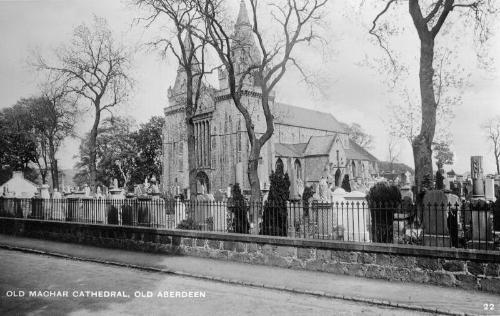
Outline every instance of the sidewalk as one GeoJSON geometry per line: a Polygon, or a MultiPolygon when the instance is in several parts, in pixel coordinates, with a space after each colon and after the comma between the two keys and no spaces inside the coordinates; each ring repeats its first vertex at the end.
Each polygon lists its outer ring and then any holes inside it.
{"type": "Polygon", "coordinates": [[[59,256],[80,260],[91,261],[176,274],[186,276],[251,286],[257,286],[292,292],[302,293],[403,308],[423,311],[453,314],[488,314],[483,309],[483,304],[494,304],[495,310],[488,313],[491,315],[500,314],[500,297],[493,294],[427,285],[410,283],[399,283],[318,272],[285,269],[281,268],[185,256],[173,256],[94,247],[90,246],[10,236],[0,234],[0,248],[26,251],[59,256]]]}

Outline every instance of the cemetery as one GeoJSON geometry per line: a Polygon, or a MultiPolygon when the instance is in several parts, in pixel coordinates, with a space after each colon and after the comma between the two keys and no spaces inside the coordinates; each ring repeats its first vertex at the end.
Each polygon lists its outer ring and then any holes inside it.
{"type": "Polygon", "coordinates": [[[8,182],[2,187],[3,193],[0,199],[0,216],[54,221],[124,226],[138,226],[162,229],[178,229],[225,233],[278,236],[291,238],[332,240],[363,243],[377,243],[487,250],[500,250],[498,180],[485,178],[482,172],[482,157],[471,157],[471,181],[451,179],[445,179],[449,184],[437,183],[435,189],[424,192],[420,205],[413,199],[416,195],[411,189],[411,183],[392,183],[382,179],[363,191],[350,191],[350,184],[337,187],[324,176],[315,187],[305,187],[302,199],[290,199],[290,182],[286,173],[280,168],[270,176],[270,190],[264,190],[263,202],[251,202],[242,193],[238,184],[229,187],[227,191],[216,195],[201,193],[186,199],[181,195],[173,197],[162,196],[161,187],[154,177],[134,186],[133,192],[119,187],[115,178],[108,188],[99,186],[94,195],[87,184],[80,190],[65,188],[62,193],[55,190],[50,193],[48,185],[41,185],[35,193],[30,182],[25,190],[18,184],[23,175],[14,174],[14,182],[8,182]]]}

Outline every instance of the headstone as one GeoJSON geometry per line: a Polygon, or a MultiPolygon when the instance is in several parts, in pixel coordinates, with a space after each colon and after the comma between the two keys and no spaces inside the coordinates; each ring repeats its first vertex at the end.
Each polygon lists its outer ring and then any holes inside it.
{"type": "Polygon", "coordinates": [[[297,196],[300,197],[302,196],[304,189],[304,184],[302,180],[303,179],[298,178],[296,181],[296,184],[297,196]]]}
{"type": "Polygon", "coordinates": [[[60,193],[57,188],[55,189],[54,190],[52,197],[54,199],[61,199],[62,197],[61,191],[60,193]]]}
{"type": "Polygon", "coordinates": [[[477,198],[484,197],[484,186],[483,177],[484,179],[483,170],[483,157],[481,156],[472,156],[471,159],[471,176],[473,184],[472,187],[472,193],[473,197],[477,198]]]}
{"type": "Polygon", "coordinates": [[[486,200],[490,201],[494,201],[496,200],[495,195],[495,186],[494,179],[488,178],[486,179],[485,180],[485,194],[486,200]]]}
{"type": "Polygon", "coordinates": [[[339,225],[343,224],[344,228],[344,240],[347,241],[366,242],[370,242],[370,235],[369,231],[370,219],[370,213],[365,193],[357,191],[352,191],[343,196],[347,203],[347,206],[339,218],[339,225]],[[341,218],[343,222],[340,222],[341,218]]]}
{"type": "Polygon", "coordinates": [[[50,199],[49,186],[45,184],[40,187],[40,198],[45,199],[50,199]]]}
{"type": "Polygon", "coordinates": [[[318,192],[318,197],[320,202],[327,202],[329,199],[328,185],[326,180],[327,179],[323,178],[319,181],[318,192]]]}
{"type": "Polygon", "coordinates": [[[443,180],[444,188],[447,192],[448,191],[451,189],[450,184],[450,180],[446,178],[443,180]]]}
{"type": "Polygon", "coordinates": [[[90,193],[91,191],[89,186],[87,185],[89,184],[85,184],[84,188],[83,192],[84,190],[85,197],[90,197],[90,193]]]}
{"type": "Polygon", "coordinates": [[[407,197],[413,201],[413,192],[411,191],[411,187],[408,185],[404,185],[400,190],[402,199],[403,198],[407,197]]]}
{"type": "MultiPolygon", "coordinates": [[[[431,246],[445,247],[456,246],[456,238],[458,221],[457,206],[456,206],[460,201],[458,196],[451,194],[446,194],[440,190],[432,190],[426,192],[423,201],[423,217],[424,239],[424,245],[431,246]]],[[[458,211],[460,208],[458,205],[458,211]]]]}
{"type": "Polygon", "coordinates": [[[493,224],[494,216],[494,206],[482,199],[472,199],[465,212],[465,223],[471,223],[472,235],[472,239],[468,243],[468,248],[481,249],[491,249],[493,246],[493,232],[494,222],[493,224]]]}
{"type": "Polygon", "coordinates": [[[102,191],[100,186],[97,186],[96,193],[96,198],[98,199],[103,198],[103,196],[102,191]]]}

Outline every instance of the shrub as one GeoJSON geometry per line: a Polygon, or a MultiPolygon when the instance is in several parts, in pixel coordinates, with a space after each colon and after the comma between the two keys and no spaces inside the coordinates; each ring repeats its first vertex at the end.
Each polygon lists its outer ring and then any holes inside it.
{"type": "Polygon", "coordinates": [[[287,173],[284,174],[283,167],[279,165],[276,170],[270,176],[270,189],[268,199],[265,204],[264,209],[262,228],[261,233],[262,235],[281,236],[287,236],[287,216],[288,214],[286,201],[288,201],[290,193],[290,181],[287,173]]]}
{"type": "Polygon", "coordinates": [[[347,192],[351,192],[351,189],[349,175],[346,174],[343,179],[341,186],[341,188],[345,190],[347,192]]]}
{"type": "Polygon", "coordinates": [[[189,230],[196,230],[196,226],[195,222],[192,218],[188,218],[183,220],[178,224],[176,228],[178,229],[189,230]]]}
{"type": "Polygon", "coordinates": [[[314,193],[312,187],[308,186],[306,186],[302,195],[303,207],[304,216],[309,216],[309,204],[308,202],[311,197],[313,197],[314,193]]]}
{"type": "Polygon", "coordinates": [[[436,173],[436,189],[439,190],[443,190],[444,188],[444,177],[440,171],[438,170],[436,173]]]}
{"type": "Polygon", "coordinates": [[[232,228],[233,232],[237,233],[248,234],[249,230],[249,223],[247,214],[248,212],[248,207],[245,199],[241,192],[240,186],[237,182],[232,188],[231,193],[231,197],[228,203],[228,208],[234,215],[232,223],[232,228]]]}
{"type": "Polygon", "coordinates": [[[393,239],[393,227],[394,213],[401,201],[401,194],[399,188],[394,185],[389,185],[386,183],[382,182],[374,185],[370,190],[367,197],[371,208],[372,234],[374,242],[388,243],[392,243],[393,239]]]}

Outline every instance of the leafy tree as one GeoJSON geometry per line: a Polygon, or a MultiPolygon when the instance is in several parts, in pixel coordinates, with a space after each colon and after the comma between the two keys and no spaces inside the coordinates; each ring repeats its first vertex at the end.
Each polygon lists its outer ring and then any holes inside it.
{"type": "Polygon", "coordinates": [[[32,166],[37,163],[39,157],[35,138],[33,137],[31,121],[29,119],[29,111],[22,102],[18,102],[14,106],[6,108],[0,111],[0,163],[1,175],[0,182],[2,183],[11,177],[13,171],[22,171],[28,179],[35,181],[38,176],[32,166]]]}
{"type": "MultiPolygon", "coordinates": [[[[141,124],[139,130],[134,130],[135,123],[128,118],[116,116],[104,119],[98,132],[97,145],[97,183],[107,185],[115,178],[118,179],[120,185],[131,189],[133,184],[142,183],[145,179],[154,175],[157,179],[161,179],[162,139],[163,118],[159,117],[152,117],[148,122],[141,124]]],[[[74,182],[80,185],[90,182],[89,141],[89,135],[80,144],[80,161],[76,164],[79,171],[75,176],[74,182]]]]}
{"type": "Polygon", "coordinates": [[[438,171],[442,171],[444,165],[449,165],[453,164],[454,158],[454,154],[451,150],[448,142],[441,142],[439,143],[434,144],[433,149],[435,155],[434,156],[438,169],[438,171]]]}
{"type": "Polygon", "coordinates": [[[436,179],[435,177],[436,185],[436,189],[439,190],[443,190],[444,188],[444,177],[439,169],[437,172],[436,170],[436,179]]]}
{"type": "Polygon", "coordinates": [[[137,156],[135,160],[135,167],[133,171],[131,181],[134,183],[141,183],[147,177],[154,176],[160,180],[162,173],[162,132],[164,120],[161,116],[153,116],[147,123],[141,124],[139,129],[130,136],[132,138],[136,147],[137,156]]]}
{"type": "Polygon", "coordinates": [[[343,179],[341,186],[341,188],[345,190],[347,192],[351,192],[351,189],[349,175],[346,174],[343,179]]]}
{"type": "Polygon", "coordinates": [[[248,208],[247,203],[243,195],[242,195],[240,187],[237,182],[231,189],[231,200],[227,202],[230,206],[230,210],[233,212],[234,218],[232,225],[233,232],[238,233],[248,234],[250,226],[248,220],[248,208]]]}
{"type": "Polygon", "coordinates": [[[372,234],[374,242],[391,243],[393,242],[393,225],[394,213],[401,201],[401,194],[398,187],[394,185],[389,185],[384,182],[379,182],[372,187],[367,195],[367,199],[370,205],[372,226],[372,234]]]}
{"type": "Polygon", "coordinates": [[[261,233],[262,235],[281,236],[287,236],[287,217],[288,213],[287,206],[287,201],[289,200],[290,190],[290,182],[288,174],[284,172],[282,164],[278,164],[276,170],[270,174],[270,189],[267,201],[265,202],[261,233]]]}
{"type": "Polygon", "coordinates": [[[309,199],[313,197],[314,195],[314,191],[312,187],[310,186],[305,186],[302,196],[303,206],[304,216],[309,216],[309,199]]]}
{"type": "MultiPolygon", "coordinates": [[[[137,154],[137,147],[132,135],[133,122],[127,118],[119,117],[111,117],[103,120],[98,132],[96,153],[97,163],[96,185],[108,185],[114,178],[118,179],[120,185],[127,188],[130,184],[131,176],[135,168],[135,162],[137,154]]],[[[91,181],[90,168],[90,134],[87,134],[80,144],[80,161],[76,164],[76,168],[80,170],[75,176],[74,180],[76,184],[80,186],[91,181]]]]}
{"type": "Polygon", "coordinates": [[[46,86],[42,96],[25,99],[21,99],[18,103],[26,108],[27,115],[25,116],[26,124],[30,125],[30,130],[37,145],[38,159],[37,163],[42,177],[42,181],[45,185],[48,171],[50,170],[53,188],[59,188],[59,174],[56,156],[62,142],[67,137],[73,135],[74,130],[76,113],[75,100],[68,97],[68,93],[64,87],[59,87],[55,85],[46,86]]]}

